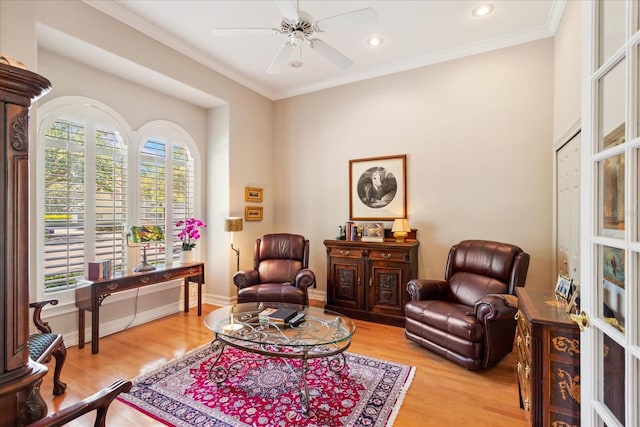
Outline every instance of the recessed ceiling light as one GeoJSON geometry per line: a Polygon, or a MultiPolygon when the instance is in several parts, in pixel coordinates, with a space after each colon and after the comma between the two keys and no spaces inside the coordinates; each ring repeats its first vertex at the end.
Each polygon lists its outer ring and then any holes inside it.
{"type": "Polygon", "coordinates": [[[373,47],[375,47],[380,46],[383,42],[383,41],[382,37],[378,36],[372,36],[367,40],[367,44],[373,47]]]}
{"type": "Polygon", "coordinates": [[[487,3],[473,8],[471,12],[472,16],[477,17],[483,17],[488,15],[492,13],[494,9],[494,5],[490,3],[487,3]]]}

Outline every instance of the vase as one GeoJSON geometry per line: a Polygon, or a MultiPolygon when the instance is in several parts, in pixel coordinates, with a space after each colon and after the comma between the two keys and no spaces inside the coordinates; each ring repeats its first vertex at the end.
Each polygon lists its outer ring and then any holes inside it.
{"type": "Polygon", "coordinates": [[[182,250],[180,253],[180,263],[182,264],[186,263],[193,262],[193,251],[191,250],[182,250]]]}

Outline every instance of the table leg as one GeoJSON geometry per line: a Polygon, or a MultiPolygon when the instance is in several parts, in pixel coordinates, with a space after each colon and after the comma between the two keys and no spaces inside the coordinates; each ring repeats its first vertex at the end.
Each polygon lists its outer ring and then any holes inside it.
{"type": "Polygon", "coordinates": [[[78,348],[80,349],[84,348],[85,342],[85,310],[83,309],[79,309],[78,312],[78,340],[79,338],[78,348]]]}
{"type": "Polygon", "coordinates": [[[184,280],[184,313],[188,313],[189,311],[189,279],[187,276],[184,280]]]}
{"type": "Polygon", "coordinates": [[[92,339],[92,354],[97,354],[99,351],[99,303],[95,297],[92,303],[93,307],[91,314],[91,321],[92,327],[91,325],[92,333],[91,331],[92,339]]]}
{"type": "Polygon", "coordinates": [[[198,307],[197,311],[197,315],[201,317],[202,311],[202,276],[199,275],[198,278],[197,284],[198,288],[197,295],[198,300],[197,301],[197,307],[198,307]]]}

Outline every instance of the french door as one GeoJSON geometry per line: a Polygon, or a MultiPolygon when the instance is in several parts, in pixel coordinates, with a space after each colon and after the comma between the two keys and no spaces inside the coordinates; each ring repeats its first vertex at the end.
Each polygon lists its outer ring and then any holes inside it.
{"type": "Polygon", "coordinates": [[[581,336],[581,421],[583,426],[640,426],[639,408],[640,404],[640,234],[639,215],[640,111],[639,80],[640,54],[639,9],[637,0],[583,1],[583,68],[582,109],[583,139],[582,144],[581,245],[580,306],[584,316],[578,321],[587,326],[581,336]]]}

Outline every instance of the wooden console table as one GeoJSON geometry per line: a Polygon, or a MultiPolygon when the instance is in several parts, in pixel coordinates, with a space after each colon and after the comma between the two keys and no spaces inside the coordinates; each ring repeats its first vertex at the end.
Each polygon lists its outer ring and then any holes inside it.
{"type": "Polygon", "coordinates": [[[184,279],[184,313],[189,312],[189,283],[194,282],[198,284],[197,301],[198,316],[201,316],[202,286],[204,279],[204,262],[192,262],[183,264],[175,264],[171,266],[159,267],[155,270],[146,272],[121,274],[108,279],[96,280],[84,286],[77,287],[75,291],[76,305],[79,310],[79,348],[83,348],[85,343],[85,311],[91,311],[91,326],[92,354],[98,353],[99,349],[98,343],[99,339],[99,308],[105,298],[114,293],[129,290],[178,279],[184,279]]]}

